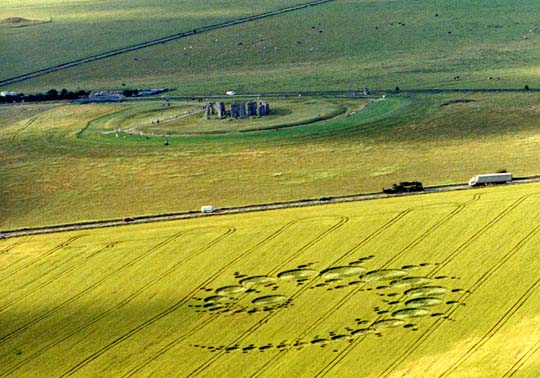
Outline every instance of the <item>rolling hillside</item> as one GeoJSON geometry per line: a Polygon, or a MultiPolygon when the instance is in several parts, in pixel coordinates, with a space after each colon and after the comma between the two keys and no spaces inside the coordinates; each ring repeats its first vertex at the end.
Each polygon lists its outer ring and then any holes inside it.
{"type": "MultiPolygon", "coordinates": [[[[326,4],[243,24],[196,35],[62,71],[14,85],[14,89],[28,92],[54,88],[119,88],[123,85],[134,87],[173,87],[180,93],[222,93],[230,88],[239,92],[284,91],[373,88],[383,89],[406,88],[509,88],[538,87],[537,68],[540,26],[536,17],[540,4],[531,0],[468,1],[452,2],[448,1],[338,0],[326,4]]],[[[244,1],[224,2],[160,1],[148,8],[148,1],[131,1],[119,3],[101,3],[96,10],[86,3],[55,2],[55,7],[45,7],[30,3],[22,16],[52,17],[54,22],[14,31],[0,30],[1,44],[10,47],[16,40],[19,46],[29,46],[24,41],[37,45],[30,57],[21,62],[20,47],[7,48],[1,59],[0,72],[7,77],[138,42],[264,11],[295,3],[280,1],[250,2],[244,1]],[[44,30],[59,39],[54,54],[39,42],[44,30]],[[51,15],[54,11],[61,12],[57,18],[51,15]]],[[[6,17],[18,10],[18,2],[5,11],[6,17]]]]}

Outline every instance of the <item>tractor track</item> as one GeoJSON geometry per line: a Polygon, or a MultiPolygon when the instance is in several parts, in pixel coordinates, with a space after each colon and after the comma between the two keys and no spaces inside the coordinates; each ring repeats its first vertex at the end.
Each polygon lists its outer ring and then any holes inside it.
{"type": "MultiPolygon", "coordinates": [[[[0,314],[18,302],[22,300],[55,282],[55,281],[77,269],[77,265],[73,263],[73,260],[68,260],[62,262],[54,268],[56,270],[60,268],[65,268],[59,272],[55,272],[52,278],[50,278],[34,287],[32,287],[25,293],[3,304],[0,304],[0,314]],[[65,267],[67,264],[67,268],[65,267]]],[[[94,257],[101,253],[114,247],[119,242],[112,242],[108,243],[103,247],[94,252],[90,255],[85,257],[84,259],[87,260],[90,258],[94,257]]],[[[17,288],[17,292],[22,290],[35,283],[36,280],[32,280],[28,282],[17,288]]],[[[51,270],[47,275],[52,272],[51,270]]]]}
{"type": "MultiPolygon", "coordinates": [[[[469,292],[466,292],[458,298],[457,303],[445,315],[450,316],[458,309],[458,305],[471,295],[489,279],[503,264],[517,253],[529,239],[535,235],[540,229],[538,227],[531,231],[519,242],[502,257],[470,287],[469,292]]],[[[378,378],[387,378],[397,366],[402,363],[428,339],[443,323],[443,319],[439,318],[421,335],[411,343],[406,348],[397,359],[392,362],[384,371],[379,374],[378,378]]],[[[484,226],[469,238],[451,253],[452,259],[470,243],[477,239],[488,230],[532,195],[527,195],[520,198],[510,205],[484,226]]],[[[435,268],[430,275],[431,276],[435,274],[452,260],[446,258],[445,262],[435,268]]]]}
{"type": "MultiPolygon", "coordinates": [[[[173,241],[185,233],[184,231],[177,233],[162,241],[139,256],[131,260],[91,285],[77,294],[69,298],[50,309],[40,315],[10,331],[0,337],[0,344],[1,344],[22,332],[31,326],[46,318],[82,297],[112,277],[142,260],[152,252],[173,241]]],[[[67,243],[65,242],[54,248],[58,250],[67,243]]],[[[75,237],[68,240],[78,239],[75,237]]]]}
{"type": "Polygon", "coordinates": [[[0,87],[28,80],[37,77],[96,61],[157,45],[168,42],[192,36],[198,34],[234,26],[241,24],[271,17],[303,9],[313,6],[322,5],[336,0],[317,0],[306,3],[265,12],[251,16],[247,16],[232,20],[206,26],[178,33],[152,40],[135,44],[106,52],[74,60],[67,62],[9,78],[0,81],[0,87]]]}
{"type": "MultiPolygon", "coordinates": [[[[39,357],[44,353],[54,347],[63,343],[67,340],[72,337],[116,311],[127,305],[146,289],[151,286],[157,283],[164,278],[169,275],[186,262],[202,253],[223,239],[229,236],[236,231],[232,228],[228,228],[227,231],[212,240],[203,247],[196,250],[194,254],[187,257],[178,262],[161,275],[138,289],[113,307],[90,319],[84,324],[76,328],[64,336],[45,345],[37,351],[27,357],[14,366],[5,371],[0,373],[3,376],[8,376],[15,372],[31,361],[39,357]]],[[[175,234],[151,248],[152,252],[175,240],[189,232],[197,229],[187,231],[175,234]]],[[[146,257],[148,253],[148,251],[137,259],[146,257]]],[[[101,252],[99,251],[93,254],[95,255],[101,252]]]]}
{"type": "Polygon", "coordinates": [[[0,283],[4,282],[9,279],[16,275],[22,271],[34,265],[64,248],[68,246],[72,243],[87,235],[75,235],[62,242],[41,255],[35,259],[21,266],[17,267],[12,271],[0,277],[0,283]]]}
{"type": "MultiPolygon", "coordinates": [[[[441,374],[439,378],[446,377],[461,366],[477,351],[493,337],[528,300],[536,291],[540,286],[540,278],[532,284],[504,314],[488,331],[481,339],[481,340],[468,349],[466,353],[454,364],[441,374]]],[[[540,229],[536,228],[535,233],[540,229]]]]}
{"type": "MultiPolygon", "coordinates": [[[[290,257],[269,273],[272,274],[276,272],[303,252],[311,247],[344,225],[350,220],[346,217],[341,217],[340,221],[325,231],[321,233],[314,239],[307,243],[295,252],[292,257],[290,257]]],[[[239,336],[227,345],[228,346],[235,345],[251,335],[267,322],[273,317],[280,313],[279,309],[265,316],[245,331],[239,336]]],[[[193,377],[198,376],[204,372],[214,363],[218,360],[225,354],[225,350],[221,350],[196,368],[185,377],[193,377]]],[[[308,284],[295,292],[290,298],[291,301],[306,291],[311,286],[308,284]]]]}
{"type": "MultiPolygon", "coordinates": [[[[460,205],[453,210],[449,214],[429,228],[403,248],[398,253],[392,257],[378,269],[388,268],[387,267],[402,256],[408,251],[413,248],[435,232],[440,227],[449,221],[465,209],[468,204],[479,199],[481,194],[476,193],[472,200],[460,205]]],[[[360,287],[351,291],[344,296],[334,305],[312,323],[310,324],[308,328],[295,338],[298,339],[304,337],[315,328],[337,311],[363,287],[360,287]]],[[[255,372],[250,378],[260,377],[263,374],[288,353],[288,350],[275,355],[255,372]]],[[[359,249],[365,244],[381,233],[386,230],[386,227],[380,229],[376,234],[365,239],[352,249],[355,251],[359,249]]],[[[336,260],[333,265],[337,264],[340,260],[336,260]]],[[[398,221],[400,218],[395,220],[392,224],[398,221]]]]}
{"type": "MultiPolygon", "coordinates": [[[[65,372],[60,377],[70,376],[78,371],[85,366],[98,358],[102,355],[106,353],[115,346],[130,338],[144,329],[177,310],[191,299],[201,288],[205,286],[218,276],[219,276],[224,269],[236,262],[240,259],[237,258],[215,273],[201,284],[196,287],[179,301],[164,311],[147,320],[102,348],[78,363],[65,372]]],[[[315,238],[300,248],[290,257],[273,270],[277,271],[281,268],[289,261],[293,259],[310,247],[330,234],[343,225],[348,222],[348,218],[341,216],[339,222],[321,233],[315,238]]],[[[205,325],[210,323],[214,319],[208,319],[204,321],[205,325]]],[[[195,330],[201,329],[199,325],[195,330]]],[[[260,247],[259,243],[255,248],[260,247]]],[[[243,259],[244,254],[240,255],[243,259]]],[[[250,253],[253,249],[246,253],[250,253]]]]}
{"type": "MultiPolygon", "coordinates": [[[[438,265],[431,271],[427,277],[432,277],[445,266],[447,265],[472,242],[480,237],[487,231],[528,198],[531,196],[526,195],[513,202],[513,203],[502,211],[455,249],[438,265]]],[[[420,346],[422,342],[438,328],[442,322],[439,318],[428,330],[413,342],[411,346],[407,347],[400,357],[396,360],[377,377],[381,378],[385,378],[401,363],[420,346]]],[[[355,347],[361,343],[367,337],[365,336],[356,340],[350,344],[327,365],[318,372],[314,377],[324,377],[340,362],[350,354],[355,347]]],[[[472,202],[477,199],[473,198],[472,202]]]]}
{"type": "MultiPolygon", "coordinates": [[[[121,376],[123,378],[132,376],[141,370],[150,363],[156,360],[177,345],[197,332],[201,330],[219,317],[213,316],[194,326],[187,332],[179,336],[170,342],[125,374],[121,376]]],[[[297,257],[302,252],[326,236],[338,227],[340,227],[349,220],[341,217],[339,222],[328,229],[303,246],[284,262],[282,262],[266,274],[270,275],[274,274],[284,267],[287,263],[297,257]]],[[[319,219],[322,218],[305,218],[301,221],[319,219]]],[[[262,243],[253,248],[249,253],[260,247],[262,243]]],[[[206,286],[213,281],[216,277],[213,277],[211,281],[205,283],[206,286]]],[[[239,301],[247,294],[243,294],[238,300],[239,301]]],[[[294,223],[298,223],[300,221],[294,221],[294,223]]],[[[222,271],[217,274],[221,275],[222,271]]],[[[287,226],[288,229],[291,226],[287,226]]]]}
{"type": "Polygon", "coordinates": [[[501,378],[510,378],[514,376],[527,362],[530,358],[536,354],[540,349],[540,341],[538,341],[517,361],[509,368],[501,378]]]}

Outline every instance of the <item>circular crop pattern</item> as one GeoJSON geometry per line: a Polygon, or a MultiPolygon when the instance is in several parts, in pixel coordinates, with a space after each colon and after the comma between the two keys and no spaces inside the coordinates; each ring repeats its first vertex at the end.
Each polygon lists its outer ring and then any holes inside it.
{"type": "Polygon", "coordinates": [[[429,311],[423,308],[415,308],[413,309],[407,309],[399,310],[393,313],[392,316],[397,319],[405,319],[423,317],[430,315],[429,311]]]}
{"type": "Polygon", "coordinates": [[[260,284],[264,284],[276,281],[276,278],[269,276],[253,276],[242,279],[239,283],[242,285],[247,286],[257,285],[260,284]]]}
{"type": "Polygon", "coordinates": [[[358,329],[351,331],[351,335],[354,336],[360,336],[374,333],[376,331],[372,328],[361,328],[359,329],[358,329]]]}
{"type": "Polygon", "coordinates": [[[398,318],[396,319],[388,319],[377,321],[372,324],[372,327],[377,328],[394,328],[399,327],[405,324],[405,321],[398,318]]]}
{"type": "Polygon", "coordinates": [[[216,293],[219,295],[227,295],[238,294],[246,291],[247,290],[245,287],[241,286],[228,286],[216,289],[216,293]]]}
{"type": "Polygon", "coordinates": [[[226,301],[230,298],[227,297],[222,295],[214,295],[216,296],[211,296],[206,298],[204,301],[204,302],[209,303],[218,303],[226,301]]]}
{"type": "Polygon", "coordinates": [[[283,271],[276,276],[281,279],[288,280],[301,279],[310,278],[319,274],[319,272],[315,270],[309,269],[295,269],[291,270],[283,271]]]}
{"type": "Polygon", "coordinates": [[[406,277],[401,279],[392,281],[390,282],[390,286],[398,288],[405,287],[414,287],[423,286],[428,284],[432,282],[431,281],[430,279],[426,277],[406,277]]]}
{"type": "Polygon", "coordinates": [[[265,296],[257,298],[255,298],[252,302],[253,304],[258,305],[264,305],[281,303],[286,301],[288,297],[281,295],[272,295],[268,296],[265,296]]]}
{"type": "Polygon", "coordinates": [[[421,297],[423,298],[418,298],[406,301],[405,304],[406,307],[415,308],[419,308],[436,306],[442,304],[443,302],[441,299],[437,298],[425,297],[421,297]]]}
{"type": "Polygon", "coordinates": [[[324,344],[328,342],[330,340],[322,338],[317,338],[319,339],[315,339],[311,341],[311,344],[324,344]]]}
{"type": "Polygon", "coordinates": [[[408,274],[404,270],[396,269],[383,269],[379,270],[370,271],[360,278],[365,281],[377,281],[390,280],[400,278],[405,276],[408,274]]]}
{"type": "Polygon", "coordinates": [[[342,267],[336,267],[323,270],[320,274],[322,278],[327,280],[332,279],[338,279],[353,276],[364,274],[367,270],[365,268],[358,266],[344,266],[342,267]]]}
{"type": "MultiPolygon", "coordinates": [[[[463,289],[432,285],[432,283],[444,276],[426,277],[421,273],[410,277],[406,269],[394,268],[371,270],[366,269],[364,263],[357,265],[358,258],[342,265],[319,270],[315,269],[317,262],[298,262],[295,269],[284,270],[276,274],[251,275],[238,272],[234,272],[234,281],[240,284],[221,287],[215,290],[209,287],[202,288],[208,297],[197,297],[189,306],[195,311],[222,317],[240,317],[260,319],[270,319],[268,315],[281,313],[309,303],[310,309],[298,308],[301,312],[311,311],[315,318],[324,319],[315,312],[328,304],[321,301],[331,299],[333,293],[326,291],[348,290],[347,298],[355,301],[355,313],[345,314],[343,324],[329,323],[333,327],[314,333],[315,327],[311,327],[313,333],[304,335],[299,338],[265,339],[259,344],[206,345],[201,347],[212,351],[225,350],[227,354],[240,349],[244,354],[253,351],[262,352],[271,348],[283,351],[301,350],[310,345],[324,348],[334,343],[334,352],[356,338],[373,337],[383,337],[399,328],[411,331],[419,331],[419,326],[409,319],[426,317],[423,323],[440,316],[448,320],[445,307],[459,302],[450,298],[445,298],[446,293],[463,291],[463,289]],[[299,295],[316,295],[312,302],[296,301],[299,295]],[[316,296],[322,292],[323,296],[316,296]]],[[[298,325],[304,327],[305,318],[297,318],[298,325]]],[[[417,264],[419,270],[430,263],[417,264]]],[[[324,316],[332,317],[332,313],[326,310],[324,316]]]]}
{"type": "Polygon", "coordinates": [[[441,296],[447,293],[447,289],[443,287],[437,286],[425,286],[423,287],[415,288],[405,291],[405,293],[404,294],[410,297],[422,297],[437,296],[441,296]]]}

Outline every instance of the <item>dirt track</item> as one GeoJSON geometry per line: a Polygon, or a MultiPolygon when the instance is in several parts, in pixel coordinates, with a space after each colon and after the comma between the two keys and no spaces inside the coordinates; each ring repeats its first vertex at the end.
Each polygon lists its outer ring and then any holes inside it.
{"type": "MultiPolygon", "coordinates": [[[[279,203],[254,205],[241,207],[229,208],[218,208],[214,213],[206,214],[196,211],[137,217],[129,218],[129,221],[122,220],[114,220],[67,224],[47,227],[32,228],[0,232],[0,239],[58,232],[100,228],[120,226],[125,225],[195,218],[233,214],[280,209],[348,202],[397,197],[416,195],[422,195],[434,193],[461,190],[475,190],[466,184],[458,184],[444,186],[428,187],[422,192],[394,194],[375,193],[367,194],[361,194],[338,197],[329,197],[318,199],[310,199],[279,203]]],[[[524,178],[514,179],[511,185],[535,182],[540,182],[540,177],[533,177],[531,178],[524,178]]]]}
{"type": "Polygon", "coordinates": [[[335,1],[336,0],[316,0],[306,3],[266,12],[259,14],[240,18],[216,24],[205,26],[195,29],[144,42],[98,54],[52,66],[35,71],[2,80],[0,80],[0,87],[19,82],[76,66],[87,63],[134,51],[179,39],[188,37],[196,34],[215,30],[237,25],[270,17],[294,11],[335,1]]]}

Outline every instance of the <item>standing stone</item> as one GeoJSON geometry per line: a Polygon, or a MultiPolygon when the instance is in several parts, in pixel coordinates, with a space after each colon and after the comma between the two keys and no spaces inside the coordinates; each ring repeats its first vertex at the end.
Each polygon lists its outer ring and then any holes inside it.
{"type": "Polygon", "coordinates": [[[253,101],[247,103],[247,116],[256,116],[257,114],[257,103],[253,101]]]}
{"type": "Polygon", "coordinates": [[[246,117],[246,109],[245,104],[246,103],[242,102],[238,104],[239,118],[241,118],[242,119],[246,117]]]}
{"type": "Polygon", "coordinates": [[[205,118],[206,120],[210,120],[211,116],[211,110],[210,106],[207,105],[205,109],[205,118]]]}
{"type": "Polygon", "coordinates": [[[234,118],[239,118],[240,112],[240,107],[238,103],[232,103],[231,106],[231,117],[234,118]]]}
{"type": "Polygon", "coordinates": [[[257,113],[258,117],[261,117],[265,115],[265,110],[266,108],[263,102],[259,102],[257,110],[257,113]]]}
{"type": "Polygon", "coordinates": [[[223,119],[226,118],[227,115],[226,114],[225,103],[223,102],[219,102],[217,108],[218,117],[219,119],[223,119]]]}
{"type": "Polygon", "coordinates": [[[262,102],[262,101],[258,103],[257,115],[260,117],[268,115],[270,112],[270,108],[268,103],[266,102],[262,102]]]}

